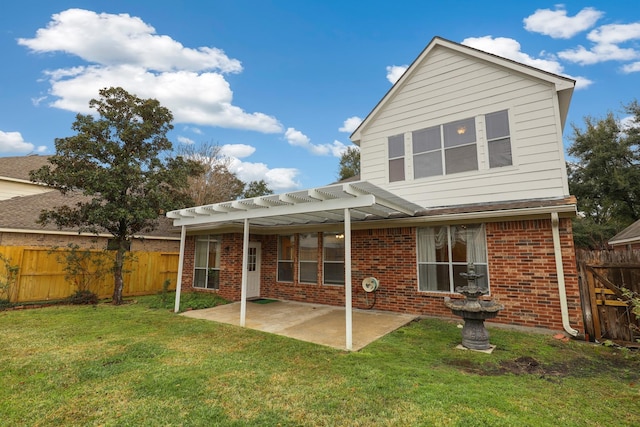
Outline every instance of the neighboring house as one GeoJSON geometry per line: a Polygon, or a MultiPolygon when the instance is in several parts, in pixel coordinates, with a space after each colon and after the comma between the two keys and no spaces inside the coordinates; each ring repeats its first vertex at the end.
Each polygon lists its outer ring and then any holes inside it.
{"type": "Polygon", "coordinates": [[[629,249],[636,250],[640,249],[640,219],[630,225],[619,233],[610,239],[608,243],[612,246],[614,250],[625,250],[629,249]]]}
{"type": "Polygon", "coordinates": [[[181,289],[212,290],[231,300],[241,300],[241,325],[245,322],[247,299],[260,297],[346,306],[347,345],[350,349],[351,308],[370,308],[426,315],[453,317],[443,303],[445,297],[457,298],[456,288],[468,284],[462,275],[472,262],[477,273],[483,274],[478,284],[488,289],[490,296],[505,306],[494,322],[533,327],[564,330],[576,336],[583,324],[571,224],[577,206],[568,189],[562,135],[575,81],[440,38],[435,37],[350,137],[361,149],[361,180],[300,191],[172,211],[167,214],[181,230],[181,289]],[[367,277],[375,277],[380,285],[374,293],[365,292],[361,284],[367,277]]]}
{"type": "MultiPolygon", "coordinates": [[[[37,223],[41,210],[66,205],[72,206],[81,200],[81,196],[75,195],[64,196],[58,191],[44,185],[31,182],[29,178],[29,172],[49,164],[49,156],[30,155],[28,156],[0,158],[0,246],[51,246],[65,247],[71,242],[82,247],[105,248],[111,235],[106,233],[97,236],[90,233],[79,233],[77,229],[59,229],[54,223],[43,226],[37,223]]],[[[177,252],[179,248],[179,237],[170,223],[165,217],[160,217],[158,230],[139,236],[132,241],[131,251],[155,251],[177,252]]]]}
{"type": "Polygon", "coordinates": [[[49,156],[29,155],[30,156],[10,157],[0,157],[0,201],[12,198],[36,194],[41,194],[52,190],[43,185],[30,181],[29,174],[31,170],[38,169],[47,164],[49,156]]]}

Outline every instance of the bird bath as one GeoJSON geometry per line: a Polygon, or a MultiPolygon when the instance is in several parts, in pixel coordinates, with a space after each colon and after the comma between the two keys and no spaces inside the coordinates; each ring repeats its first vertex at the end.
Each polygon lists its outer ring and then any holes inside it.
{"type": "Polygon", "coordinates": [[[454,314],[464,319],[464,325],[462,329],[462,346],[469,349],[476,350],[487,350],[492,348],[489,342],[489,333],[484,325],[484,320],[496,317],[498,312],[505,307],[492,300],[487,301],[478,299],[479,297],[488,293],[488,289],[477,287],[476,280],[484,275],[476,274],[473,264],[469,264],[467,273],[460,273],[460,275],[466,278],[468,283],[466,286],[456,288],[456,291],[464,295],[465,299],[452,299],[445,297],[444,305],[451,309],[454,314]]]}

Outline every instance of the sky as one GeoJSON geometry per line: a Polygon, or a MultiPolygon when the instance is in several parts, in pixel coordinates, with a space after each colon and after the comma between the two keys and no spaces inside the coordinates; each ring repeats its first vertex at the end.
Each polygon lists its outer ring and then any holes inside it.
{"type": "Polygon", "coordinates": [[[119,86],[141,98],[154,98],[174,113],[174,128],[169,135],[174,144],[218,145],[229,161],[229,168],[244,182],[264,179],[275,193],[322,186],[337,180],[340,155],[351,145],[349,135],[436,35],[577,80],[564,136],[565,149],[571,144],[572,125],[584,129],[584,117],[604,118],[609,111],[624,121],[623,106],[637,99],[640,85],[640,10],[636,0],[547,2],[543,1],[455,1],[243,0],[221,1],[111,0],[107,1],[23,0],[19,2],[3,1],[0,10],[0,157],[55,153],[54,139],[74,135],[71,127],[77,113],[90,114],[89,103],[103,87],[119,86]]]}

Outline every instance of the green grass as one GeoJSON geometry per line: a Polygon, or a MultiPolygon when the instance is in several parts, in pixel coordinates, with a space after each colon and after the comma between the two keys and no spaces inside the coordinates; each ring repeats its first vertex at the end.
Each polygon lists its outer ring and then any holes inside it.
{"type": "Polygon", "coordinates": [[[460,330],[452,323],[435,320],[416,321],[356,352],[350,353],[261,332],[179,316],[164,308],[155,310],[157,295],[120,306],[59,306],[30,310],[0,312],[0,426],[155,426],[159,425],[210,426],[305,426],[433,426],[579,426],[640,425],[640,355],[635,352],[578,342],[561,342],[550,337],[491,328],[491,342],[498,346],[492,355],[454,349],[460,341],[460,330]]]}

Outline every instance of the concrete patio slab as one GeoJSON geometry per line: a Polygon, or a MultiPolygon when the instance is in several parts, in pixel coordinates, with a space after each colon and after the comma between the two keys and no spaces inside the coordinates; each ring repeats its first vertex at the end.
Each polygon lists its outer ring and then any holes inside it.
{"type": "MultiPolygon", "coordinates": [[[[340,307],[287,301],[276,301],[262,304],[248,301],[245,326],[249,328],[323,345],[343,350],[346,348],[346,330],[345,309],[340,307]]],[[[418,316],[398,313],[370,310],[363,310],[353,309],[352,314],[352,350],[357,351],[379,338],[414,320],[418,316]]],[[[240,326],[240,302],[236,302],[207,309],[189,311],[181,314],[187,317],[214,321],[240,326]]]]}

